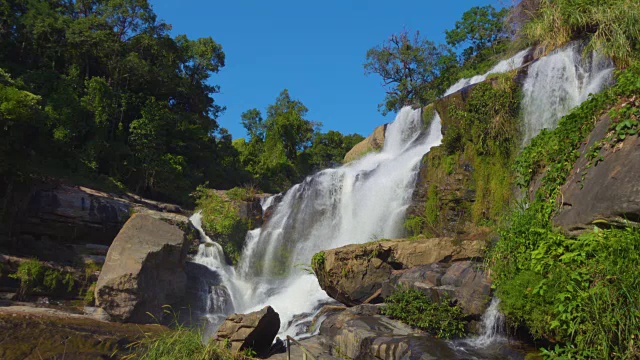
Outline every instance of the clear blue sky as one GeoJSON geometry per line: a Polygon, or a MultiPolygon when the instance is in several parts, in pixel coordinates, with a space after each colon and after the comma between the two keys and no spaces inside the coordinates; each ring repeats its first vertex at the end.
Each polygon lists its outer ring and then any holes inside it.
{"type": "Polygon", "coordinates": [[[218,74],[214,74],[210,81],[221,86],[221,93],[214,96],[216,102],[228,108],[218,122],[230,131],[234,138],[245,137],[246,133],[240,122],[241,113],[253,107],[263,110],[273,102],[282,89],[288,88],[292,97],[302,101],[309,109],[308,119],[323,122],[323,131],[337,130],[345,134],[358,133],[367,136],[375,127],[393,119],[394,113],[385,118],[377,110],[377,105],[385,98],[380,78],[375,75],[364,76],[363,65],[367,50],[381,43],[391,35],[405,28],[410,31],[418,30],[431,41],[444,42],[444,30],[452,28],[463,12],[472,7],[490,4],[499,7],[499,0],[369,1],[241,0],[214,1],[210,0],[150,0],[158,17],[173,26],[173,35],[184,34],[191,38],[211,36],[215,41],[221,44],[226,55],[226,65],[218,74]]]}

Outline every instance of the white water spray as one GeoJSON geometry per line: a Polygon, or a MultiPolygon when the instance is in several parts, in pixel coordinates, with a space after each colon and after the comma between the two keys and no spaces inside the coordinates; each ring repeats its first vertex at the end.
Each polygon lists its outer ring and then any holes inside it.
{"type": "Polygon", "coordinates": [[[614,65],[611,60],[594,52],[582,56],[583,51],[581,45],[576,43],[555,51],[549,55],[538,60],[529,67],[527,77],[523,86],[524,97],[522,103],[524,122],[524,141],[525,145],[543,129],[552,129],[556,127],[559,119],[588,98],[589,94],[598,92],[611,82],[614,65]]]}

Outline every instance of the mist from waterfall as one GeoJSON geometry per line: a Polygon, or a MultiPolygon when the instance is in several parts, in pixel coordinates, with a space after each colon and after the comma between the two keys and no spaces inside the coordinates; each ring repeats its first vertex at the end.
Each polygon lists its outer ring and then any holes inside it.
{"type": "Polygon", "coordinates": [[[612,81],[612,73],[614,66],[611,60],[594,52],[590,52],[583,56],[583,46],[579,43],[575,43],[557,50],[533,63],[528,70],[528,74],[523,86],[522,110],[523,114],[523,141],[525,145],[543,129],[552,129],[556,127],[559,119],[588,98],[589,94],[599,92],[612,81]]]}

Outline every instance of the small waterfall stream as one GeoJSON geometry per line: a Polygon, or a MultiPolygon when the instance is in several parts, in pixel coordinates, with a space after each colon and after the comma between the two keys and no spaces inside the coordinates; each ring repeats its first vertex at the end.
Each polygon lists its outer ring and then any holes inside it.
{"type": "Polygon", "coordinates": [[[594,52],[589,53],[583,56],[583,47],[578,42],[557,50],[533,63],[529,68],[527,77],[523,87],[524,96],[522,101],[524,142],[525,145],[543,129],[552,129],[556,127],[559,119],[588,98],[589,94],[598,92],[611,82],[612,78],[613,64],[611,60],[594,52]]]}

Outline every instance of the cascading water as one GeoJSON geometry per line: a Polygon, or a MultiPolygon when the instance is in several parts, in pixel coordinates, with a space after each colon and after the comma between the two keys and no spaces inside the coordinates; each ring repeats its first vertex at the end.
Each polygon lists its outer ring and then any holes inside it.
{"type": "MultiPolygon", "coordinates": [[[[406,107],[399,112],[394,122],[387,127],[383,149],[336,169],[327,169],[307,178],[279,197],[275,209],[263,228],[248,231],[240,261],[236,269],[226,265],[221,247],[206,236],[200,227],[200,214],[193,215],[192,222],[199,229],[204,240],[194,261],[220,274],[222,286],[217,288],[231,303],[212,298],[208,306],[213,327],[231,311],[242,312],[253,311],[269,304],[281,315],[281,335],[295,335],[306,330],[306,325],[320,305],[332,301],[320,287],[315,277],[302,267],[310,263],[313,254],[326,249],[383,238],[403,236],[402,225],[406,210],[410,203],[420,158],[432,147],[439,145],[442,138],[440,118],[436,113],[427,130],[423,130],[421,111],[406,107]]],[[[525,126],[528,136],[533,136],[542,127],[553,127],[558,118],[585,99],[589,93],[598,91],[610,79],[611,63],[593,54],[589,60],[581,61],[574,46],[554,53],[539,60],[531,66],[525,83],[524,100],[525,126]],[[543,116],[543,112],[551,111],[553,115],[543,116]],[[563,98],[554,103],[553,96],[563,98]],[[548,99],[538,101],[535,97],[548,99]],[[571,71],[574,75],[563,75],[571,71]]],[[[501,336],[495,325],[501,323],[498,308],[498,301],[494,299],[483,320],[485,331],[482,336],[451,345],[465,354],[482,352],[482,347],[496,342],[501,336]]],[[[459,81],[445,93],[450,94],[466,86],[485,80],[488,74],[513,70],[521,66],[529,50],[525,50],[510,59],[501,62],[486,74],[459,81]]],[[[263,210],[275,203],[276,196],[262,200],[263,210]]]]}
{"type": "Polygon", "coordinates": [[[598,92],[611,82],[614,65],[611,60],[594,52],[589,53],[583,57],[583,48],[579,42],[558,50],[538,60],[529,67],[528,74],[523,86],[523,98],[522,105],[524,121],[524,144],[526,144],[543,129],[554,129],[559,119],[588,98],[589,94],[598,92]]]}
{"type": "Polygon", "coordinates": [[[482,82],[491,74],[504,73],[518,68],[522,66],[526,57],[530,53],[530,48],[525,50],[521,51],[511,58],[501,61],[485,74],[475,76],[471,78],[465,78],[461,79],[453,85],[445,92],[445,96],[456,92],[468,86],[482,82]]]}
{"type": "Polygon", "coordinates": [[[466,340],[465,341],[469,344],[476,347],[486,347],[493,343],[501,341],[506,339],[504,335],[504,329],[505,319],[503,314],[499,310],[500,300],[496,297],[494,297],[489,306],[483,315],[481,321],[481,326],[482,330],[480,335],[474,338],[466,340]]]}

